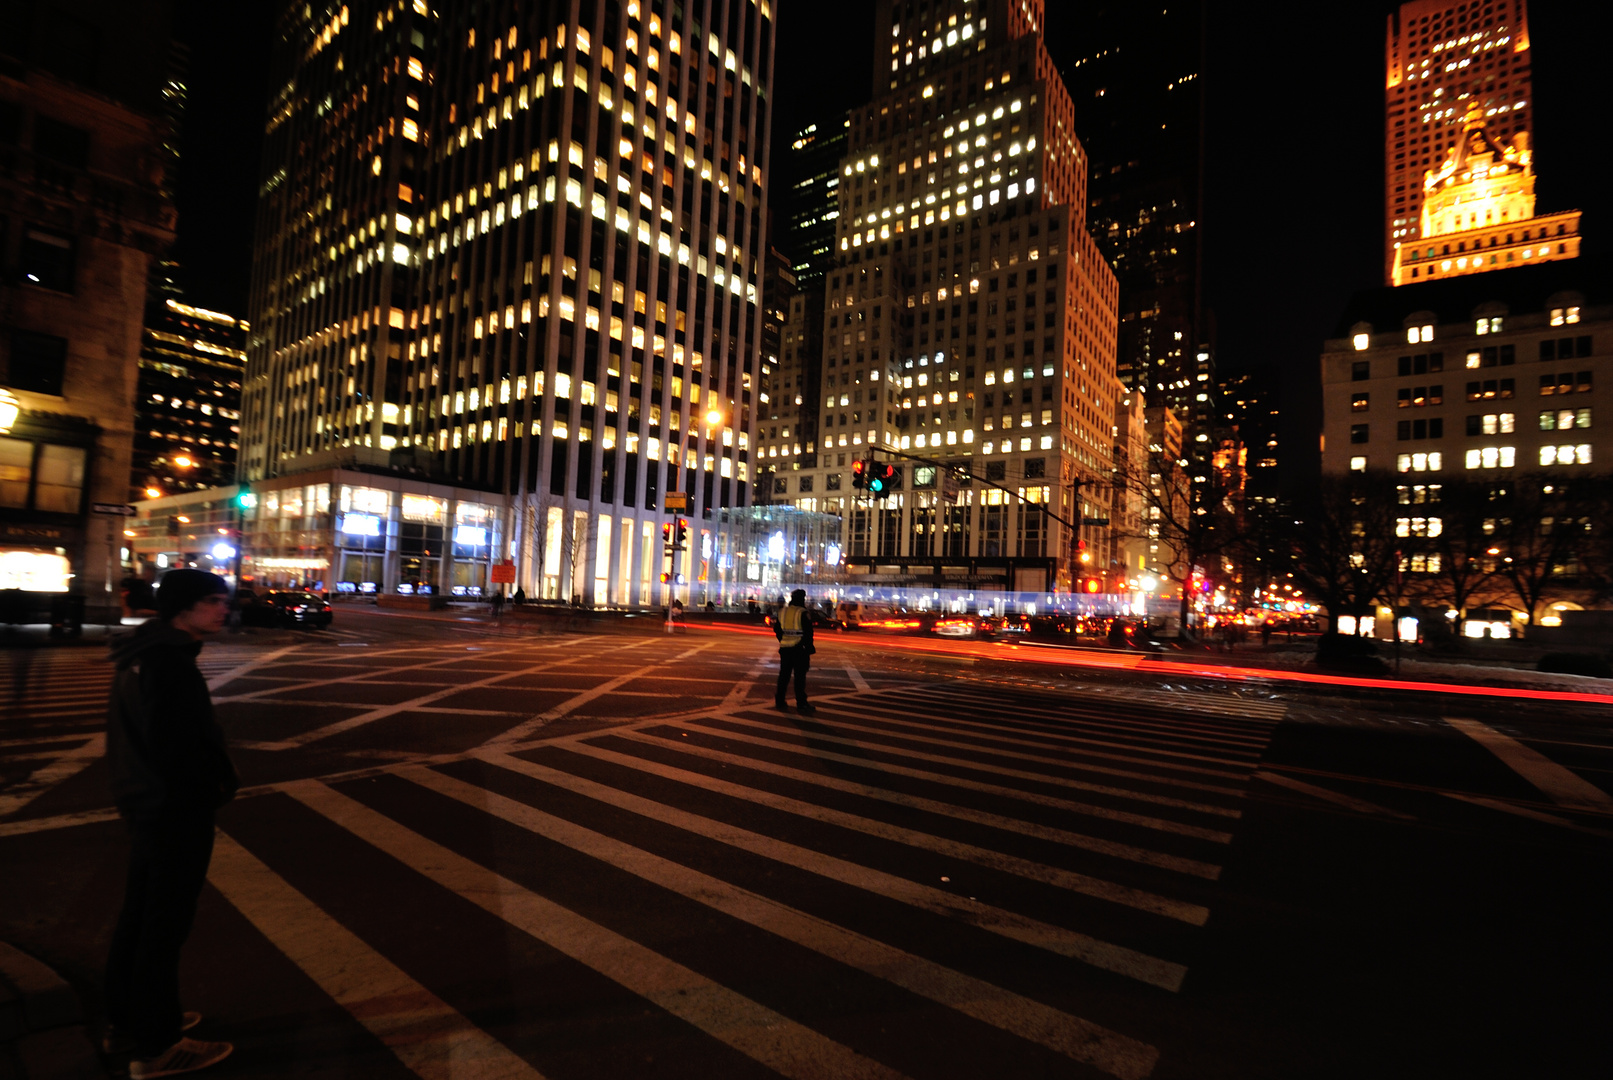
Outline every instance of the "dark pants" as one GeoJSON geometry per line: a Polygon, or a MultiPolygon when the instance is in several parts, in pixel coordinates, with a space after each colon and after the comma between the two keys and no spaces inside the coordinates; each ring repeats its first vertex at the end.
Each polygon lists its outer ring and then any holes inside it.
{"type": "Polygon", "coordinates": [[[776,701],[783,702],[786,698],[786,693],[793,671],[795,697],[798,705],[808,704],[806,678],[810,663],[810,655],[804,647],[796,646],[779,649],[780,663],[776,694],[776,701]]]}
{"type": "Polygon", "coordinates": [[[105,991],[107,1015],[112,1026],[135,1042],[138,1056],[157,1055],[179,1040],[183,1014],[179,998],[178,971],[180,951],[190,932],[214,843],[214,820],[211,812],[190,813],[129,821],[132,843],[124,900],[107,961],[105,991]]]}

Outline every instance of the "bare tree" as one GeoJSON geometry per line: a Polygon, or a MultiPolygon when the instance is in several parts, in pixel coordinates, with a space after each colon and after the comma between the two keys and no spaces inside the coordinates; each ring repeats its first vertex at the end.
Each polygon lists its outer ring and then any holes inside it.
{"type": "Polygon", "coordinates": [[[1455,633],[1461,634],[1461,622],[1472,600],[1497,585],[1496,561],[1490,550],[1496,543],[1496,523],[1506,487],[1460,477],[1435,485],[1398,485],[1399,516],[1426,520],[1424,535],[1414,536],[1405,549],[1406,554],[1422,553],[1427,561],[1437,560],[1437,570],[1430,570],[1428,597],[1449,604],[1457,614],[1455,633]]]}
{"type": "Polygon", "coordinates": [[[1595,480],[1589,477],[1572,479],[1536,473],[1517,476],[1505,503],[1508,515],[1497,523],[1497,572],[1525,616],[1526,626],[1533,626],[1540,606],[1549,592],[1565,583],[1564,579],[1577,573],[1577,559],[1587,548],[1587,538],[1593,537],[1592,516],[1596,509],[1595,480]]]}
{"type": "Polygon", "coordinates": [[[1179,607],[1180,635],[1187,637],[1191,597],[1191,584],[1195,568],[1203,568],[1212,561],[1219,572],[1221,556],[1236,536],[1236,516],[1231,493],[1221,472],[1206,464],[1200,470],[1156,452],[1142,465],[1116,470],[1115,483],[1142,496],[1147,510],[1138,537],[1158,546],[1150,559],[1157,569],[1182,586],[1179,607]]]}
{"type": "Polygon", "coordinates": [[[1325,475],[1313,484],[1295,505],[1289,535],[1295,583],[1327,610],[1327,630],[1335,632],[1339,615],[1351,615],[1358,619],[1368,614],[1398,569],[1398,539],[1395,534],[1396,502],[1394,477],[1381,473],[1353,473],[1343,476],[1325,475]]]}

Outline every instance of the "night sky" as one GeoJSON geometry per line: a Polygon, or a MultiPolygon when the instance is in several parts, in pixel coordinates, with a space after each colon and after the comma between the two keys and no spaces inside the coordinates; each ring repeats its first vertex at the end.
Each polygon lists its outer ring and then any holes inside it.
{"type": "MultiPolygon", "coordinates": [[[[1324,4],[1212,2],[1205,87],[1207,120],[1205,290],[1217,330],[1219,363],[1224,372],[1255,371],[1280,382],[1283,391],[1285,472],[1302,476],[1319,428],[1316,357],[1351,293],[1381,281],[1383,130],[1382,55],[1386,14],[1399,5],[1381,0],[1324,4]]],[[[180,0],[177,25],[192,51],[175,254],[191,302],[243,315],[250,282],[250,251],[273,6],[264,0],[180,0]]],[[[1588,251],[1596,251],[1613,197],[1605,178],[1609,4],[1540,0],[1529,7],[1536,103],[1534,139],[1540,210],[1581,208],[1588,251]]],[[[871,0],[774,0],[780,18],[774,93],[774,155],[797,126],[833,116],[869,100],[873,33],[871,0]]],[[[1047,48],[1061,66],[1082,55],[1081,2],[1049,0],[1047,48]]]]}

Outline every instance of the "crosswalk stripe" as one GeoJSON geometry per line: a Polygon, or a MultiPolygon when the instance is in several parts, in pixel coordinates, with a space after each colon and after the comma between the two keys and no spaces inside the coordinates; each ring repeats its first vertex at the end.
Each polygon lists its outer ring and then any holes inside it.
{"type": "Polygon", "coordinates": [[[921,811],[1015,833],[1054,843],[1213,880],[1219,877],[1222,868],[1215,865],[1070,831],[873,786],[862,784],[689,743],[677,742],[642,731],[620,731],[612,734],[625,740],[661,747],[669,747],[678,752],[921,811]]]}
{"type": "MultiPolygon", "coordinates": [[[[1120,701],[1134,702],[1152,712],[1166,711],[1196,717],[1210,717],[1256,723],[1264,725],[1280,720],[1286,715],[1287,706],[1281,703],[1240,700],[1235,704],[1224,704],[1201,695],[1190,701],[1182,700],[1163,703],[1157,693],[1141,693],[1129,692],[1113,686],[1087,689],[1093,697],[1110,702],[1120,701]]],[[[976,691],[977,695],[989,701],[989,694],[976,691]]]]}
{"type": "MultiPolygon", "coordinates": [[[[1254,762],[1242,762],[1183,751],[1173,751],[1095,738],[1073,732],[1065,733],[1028,732],[1010,725],[975,722],[950,718],[928,720],[923,726],[962,735],[978,735],[1003,744],[1057,752],[1078,753],[1091,757],[1237,780],[1246,779],[1254,762]],[[1211,762],[1231,768],[1216,768],[1134,756],[1113,752],[1120,748],[1201,762],[1211,762]],[[1088,747],[1107,747],[1112,749],[1096,750],[1088,747]],[[1025,735],[1041,736],[1032,739],[1025,735]]],[[[861,701],[855,704],[861,714],[880,717],[884,721],[913,726],[913,722],[898,718],[912,715],[911,706],[884,705],[891,715],[879,712],[880,706],[870,707],[861,701]]]]}
{"type": "Polygon", "coordinates": [[[424,1080],[543,1080],[541,1073],[358,938],[226,834],[218,832],[208,877],[213,886],[288,958],[424,1080]]]}
{"type": "Polygon", "coordinates": [[[399,771],[406,779],[559,844],[565,845],[680,895],[982,1021],[1122,1078],[1146,1078],[1157,1060],[1158,1050],[1138,1041],[773,900],[496,793],[427,768],[419,767],[399,771]]]}
{"type": "Polygon", "coordinates": [[[1069,800],[1034,792],[861,757],[835,753],[816,746],[810,748],[796,747],[763,737],[730,730],[715,731],[703,728],[703,732],[731,740],[810,758],[815,761],[830,762],[917,779],[932,783],[1030,803],[1058,810],[1226,844],[1233,839],[1229,833],[1126,811],[1069,800]]]}
{"type": "Polygon", "coordinates": [[[1179,990],[1187,970],[1184,966],[952,893],[673,807],[568,773],[509,755],[490,753],[478,757],[502,768],[527,775],[542,782],[724,844],[942,916],[962,921],[977,928],[1171,991],[1179,990]]]}
{"type": "Polygon", "coordinates": [[[210,691],[216,691],[226,684],[295,650],[298,646],[287,646],[268,653],[255,656],[240,664],[231,666],[221,671],[207,673],[207,683],[210,691]]]}
{"type": "MultiPolygon", "coordinates": [[[[1016,701],[1011,720],[1027,730],[1045,734],[1075,731],[1110,734],[1114,737],[1149,740],[1174,745],[1192,745],[1204,750],[1225,753],[1258,754],[1270,739],[1267,734],[1252,734],[1218,725],[1212,726],[1196,720],[1160,720],[1128,715],[1124,717],[1098,711],[1090,704],[1078,700],[1054,709],[1016,701]]],[[[938,690],[921,688],[925,701],[937,701],[954,714],[966,711],[989,712],[1001,705],[972,696],[945,695],[938,690]]]]}
{"type": "Polygon", "coordinates": [[[893,842],[941,854],[987,868],[1084,895],[1200,926],[1208,919],[1207,908],[1082,873],[1051,866],[955,840],[894,825],[625,754],[585,742],[570,744],[568,751],[777,810],[893,842]]]}
{"type": "Polygon", "coordinates": [[[1475,720],[1447,717],[1446,721],[1489,751],[1520,776],[1561,806],[1577,809],[1613,810],[1613,797],[1539,752],[1475,720]]]}
{"type": "MultiPolygon", "coordinates": [[[[1235,819],[1241,817],[1242,811],[1237,809],[1058,776],[1052,774],[1018,769],[955,755],[935,754],[905,746],[895,745],[815,732],[791,731],[773,723],[755,720],[748,716],[730,714],[722,718],[722,723],[742,726],[771,733],[782,743],[785,736],[793,735],[808,740],[898,756],[907,759],[941,764],[1064,788],[1095,793],[1235,819]]],[[[716,730],[722,730],[720,723],[705,721],[716,730]]]]}
{"type": "Polygon", "coordinates": [[[281,788],[300,802],[396,860],[520,930],[599,973],[781,1074],[806,1080],[830,1078],[898,1080],[901,1074],[562,906],[410,830],[382,814],[317,781],[297,781],[281,788]]]}
{"type": "Polygon", "coordinates": [[[81,746],[54,757],[52,763],[34,772],[25,780],[11,788],[6,794],[0,796],[0,817],[8,816],[19,811],[54,787],[78,774],[105,754],[105,736],[103,732],[90,738],[81,746]]]}
{"type": "Polygon", "coordinates": [[[880,723],[908,729],[912,734],[855,724],[851,721],[862,718],[856,713],[851,713],[849,703],[842,711],[850,715],[844,720],[817,718],[811,724],[837,730],[854,730],[866,735],[879,735],[895,739],[921,738],[925,744],[1013,760],[1055,765],[1075,770],[1240,798],[1244,796],[1244,789],[1100,765],[1083,760],[1054,759],[1047,756],[943,737],[947,732],[927,722],[908,720],[893,716],[878,716],[880,723]]]}

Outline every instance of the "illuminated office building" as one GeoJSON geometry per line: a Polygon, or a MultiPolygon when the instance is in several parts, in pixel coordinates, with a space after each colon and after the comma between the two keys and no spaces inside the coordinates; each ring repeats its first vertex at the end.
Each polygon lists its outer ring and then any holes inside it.
{"type": "Polygon", "coordinates": [[[1083,540],[1099,565],[1108,565],[1112,540],[1105,527],[1118,404],[1125,392],[1116,375],[1116,280],[1086,229],[1087,158],[1074,133],[1073,104],[1041,40],[1043,5],[1033,0],[883,0],[876,13],[875,100],[851,112],[846,156],[841,163],[834,265],[828,269],[818,467],[787,477],[792,503],[843,517],[847,581],[900,578],[922,584],[965,578],[989,587],[1048,592],[1077,587],[1076,543],[1083,540]],[[851,464],[883,448],[899,451],[897,491],[872,505],[851,487],[851,464]],[[953,463],[982,480],[953,489],[944,467],[953,463]],[[1068,520],[1094,519],[1078,537],[1050,519],[1044,506],[1068,520]]]}
{"type": "Polygon", "coordinates": [[[167,276],[148,296],[135,401],[133,468],[130,481],[130,498],[138,500],[233,484],[239,443],[241,390],[246,357],[244,347],[248,324],[231,316],[185,304],[167,276]]]}
{"type": "Polygon", "coordinates": [[[1530,38],[1525,0],[1412,0],[1388,16],[1385,47],[1385,225],[1384,270],[1386,283],[1395,284],[1396,249],[1424,242],[1423,209],[1426,174],[1440,169],[1467,139],[1469,115],[1475,108],[1487,124],[1490,138],[1499,145],[1528,150],[1533,114],[1530,38]]]}
{"type": "MultiPolygon", "coordinates": [[[[409,4],[287,5],[281,91],[269,118],[267,176],[252,370],[245,478],[329,465],[417,470],[437,481],[492,493],[507,517],[498,533],[528,595],[621,604],[656,603],[662,595],[661,525],[666,494],[687,493],[690,518],[749,503],[759,357],[773,18],[769,0],[721,0],[708,4],[502,1],[434,9],[417,0],[409,4]]],[[[675,572],[694,578],[707,536],[699,525],[675,572]]],[[[428,507],[434,528],[456,526],[448,505],[428,507]]]]}
{"type": "Polygon", "coordinates": [[[809,123],[794,134],[784,161],[777,163],[777,173],[783,177],[783,188],[776,199],[775,215],[782,226],[776,241],[790,257],[800,288],[821,287],[827,268],[832,263],[839,207],[840,164],[846,154],[849,125],[842,116],[831,121],[809,123]]]}

